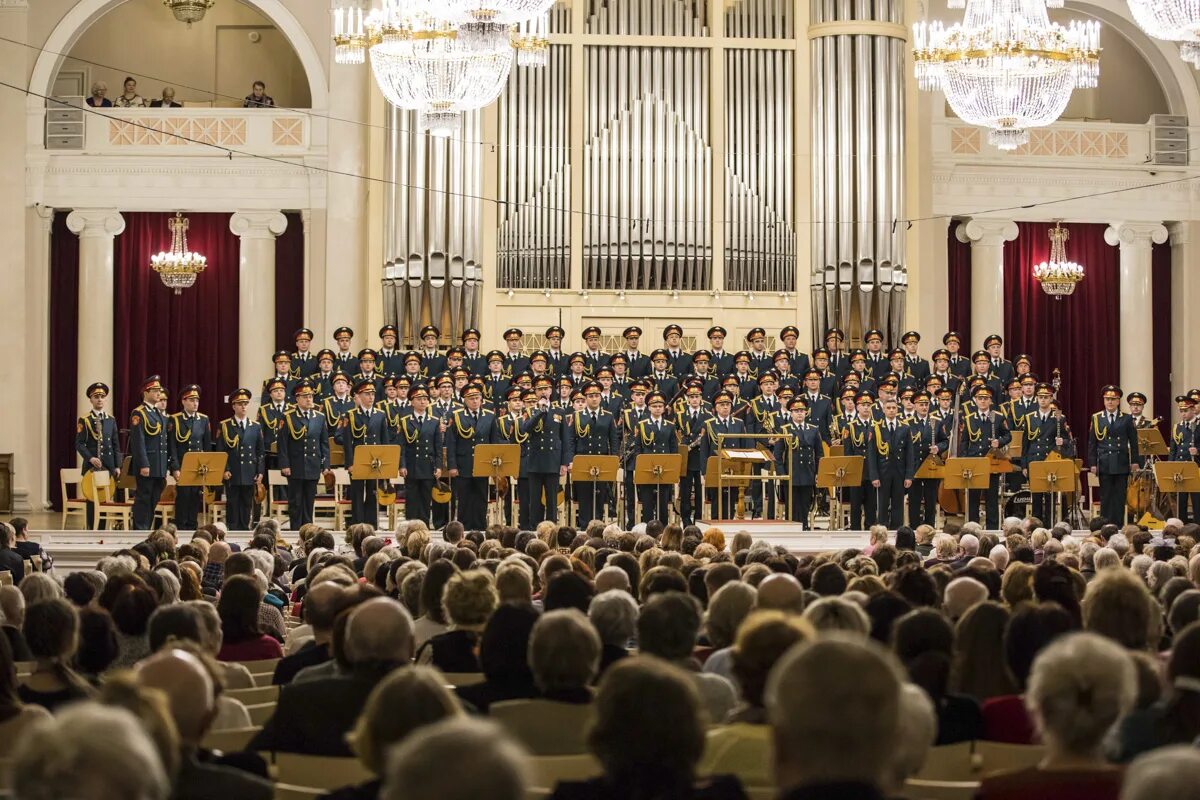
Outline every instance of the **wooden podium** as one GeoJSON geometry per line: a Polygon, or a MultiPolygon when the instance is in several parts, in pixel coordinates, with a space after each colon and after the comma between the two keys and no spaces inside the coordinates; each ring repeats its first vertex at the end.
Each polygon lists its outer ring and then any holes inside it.
{"type": "Polygon", "coordinates": [[[834,529],[834,520],[837,520],[838,530],[842,527],[842,489],[861,486],[865,464],[865,456],[846,456],[842,455],[826,457],[821,460],[816,478],[816,487],[831,490],[833,501],[830,516],[830,529],[834,529]]]}

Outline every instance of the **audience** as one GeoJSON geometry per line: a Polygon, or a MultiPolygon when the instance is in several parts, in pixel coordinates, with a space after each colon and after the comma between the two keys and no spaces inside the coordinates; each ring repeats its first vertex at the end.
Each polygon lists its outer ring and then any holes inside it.
{"type": "Polygon", "coordinates": [[[217,606],[222,628],[222,645],[216,657],[222,661],[247,661],[282,658],[283,653],[279,642],[262,631],[259,621],[259,609],[261,602],[261,593],[257,582],[250,576],[239,575],[229,578],[223,586],[217,606]]]}
{"type": "Polygon", "coordinates": [[[244,98],[243,105],[244,108],[258,108],[275,107],[275,102],[273,98],[265,94],[265,82],[257,80],[252,83],[252,92],[244,98]]]}
{"type": "Polygon", "coordinates": [[[137,81],[132,77],[126,77],[123,82],[124,93],[117,97],[113,104],[117,107],[130,108],[141,108],[147,105],[145,100],[137,92],[137,81]]]}
{"type": "Polygon", "coordinates": [[[16,541],[15,532],[12,526],[7,523],[0,522],[0,570],[5,570],[9,572],[13,584],[20,585],[25,577],[24,559],[15,547],[16,541]]]}
{"type": "Polygon", "coordinates": [[[88,106],[93,107],[113,107],[113,102],[106,97],[108,90],[108,86],[106,82],[102,81],[94,81],[91,86],[90,94],[85,101],[88,106]]]}
{"type": "Polygon", "coordinates": [[[50,714],[43,706],[25,703],[20,695],[20,688],[11,649],[6,639],[0,638],[0,758],[10,758],[15,747],[32,725],[48,719],[50,714]]]}
{"type": "MultiPolygon", "coordinates": [[[[626,589],[615,588],[605,591],[594,596],[589,606],[588,616],[600,637],[602,645],[598,674],[603,675],[611,665],[629,656],[629,646],[636,635],[639,610],[637,603],[626,589]]],[[[623,575],[623,571],[616,569],[623,575]]]]}
{"type": "Polygon", "coordinates": [[[524,751],[493,723],[483,720],[455,717],[428,726],[417,736],[409,737],[391,752],[383,788],[379,795],[381,800],[526,800],[527,782],[524,751]]]}
{"type": "Polygon", "coordinates": [[[716,723],[723,721],[736,705],[736,692],[730,681],[718,675],[700,672],[699,664],[692,655],[700,629],[700,607],[695,598],[680,592],[671,591],[653,595],[643,606],[637,625],[639,649],[641,653],[659,657],[682,669],[698,694],[711,722],[716,723]]]}
{"type": "Polygon", "coordinates": [[[482,713],[487,713],[491,704],[496,702],[537,697],[538,691],[529,661],[529,640],[540,613],[530,603],[507,603],[500,606],[491,616],[480,638],[479,659],[484,679],[481,683],[456,687],[457,695],[482,713]]]}
{"type": "Polygon", "coordinates": [[[447,630],[430,638],[417,652],[417,663],[433,665],[444,672],[459,673],[480,672],[480,667],[477,653],[479,637],[499,600],[492,576],[485,570],[476,569],[454,574],[446,582],[441,601],[449,626],[447,630]]]}
{"type": "Polygon", "coordinates": [[[91,697],[93,689],[71,666],[79,644],[79,614],[69,602],[60,598],[37,601],[28,607],[24,623],[24,634],[34,659],[33,672],[24,679],[17,692],[22,702],[40,705],[52,712],[73,701],[91,697]]]}

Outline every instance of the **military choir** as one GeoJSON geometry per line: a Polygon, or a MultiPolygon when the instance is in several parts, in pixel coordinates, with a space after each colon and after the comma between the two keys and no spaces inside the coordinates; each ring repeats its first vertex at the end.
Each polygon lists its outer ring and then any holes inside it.
{"type": "MultiPolygon", "coordinates": [[[[863,333],[864,349],[845,350],[845,333],[833,327],[812,353],[798,350],[799,329],[785,326],[770,352],[763,327],[747,331],[745,349],[730,351],[727,330],[716,324],[707,330],[708,347],[687,353],[679,324],[662,330],[662,346],[643,353],[640,327],[625,328],[623,349],[605,353],[599,326],[585,328],[579,350],[568,353],[562,327],[545,330],[545,349],[526,351],[522,329],[508,328],[502,349],[483,352],[479,330],[465,330],[457,346],[441,349],[441,332],[432,324],[421,330],[418,350],[402,351],[394,325],[379,330],[379,347],[354,350],[354,331],[344,326],[334,331],[334,347],[313,352],[313,332],[305,327],[295,333],[295,350],[274,352],[270,376],[261,384],[257,416],[247,414],[254,392],[243,387],[230,395],[231,415],[214,426],[198,409],[201,386],[184,386],[177,413],[167,413],[162,379],[152,375],[141,385],[142,401],[128,416],[129,469],[134,482],[133,525],[150,528],[169,473],[177,479],[187,453],[225,452],[224,501],[229,527],[248,528],[258,512],[266,473],[277,469],[285,480],[290,526],[311,522],[319,483],[329,475],[339,448],[343,465],[353,464],[357,446],[398,445],[406,516],[438,526],[457,518],[469,529],[485,528],[490,500],[497,499],[511,523],[527,529],[564,511],[579,526],[593,519],[653,519],[786,518],[810,528],[818,510],[830,511],[831,528],[844,524],[833,508],[848,504],[847,528],[934,524],[941,502],[946,458],[986,458],[1012,472],[989,471],[987,484],[958,495],[958,504],[988,529],[998,528],[1005,499],[1018,492],[1035,462],[1075,458],[1083,450],[1057,406],[1058,381],[1039,380],[1027,355],[1006,360],[1000,335],[988,336],[979,350],[966,355],[961,335],[950,331],[928,361],[919,354],[920,333],[908,332],[889,350],[879,329],[863,333]],[[482,444],[514,444],[520,451],[518,478],[490,484],[488,468],[474,459],[482,444]],[[760,451],[741,487],[712,485],[710,467],[732,451],[760,451]],[[817,490],[823,458],[857,456],[862,480],[834,491],[817,490]],[[680,455],[678,481],[634,479],[640,457],[680,455]],[[572,470],[576,456],[612,456],[623,472],[614,482],[572,470]]],[[[1086,433],[1086,462],[1099,483],[1100,513],[1106,520],[1122,521],[1129,478],[1145,465],[1137,432],[1157,425],[1143,416],[1146,396],[1107,385],[1086,433]]],[[[85,473],[99,469],[119,478],[122,464],[118,423],[105,409],[110,387],[97,382],[86,389],[92,410],[76,421],[76,448],[85,473]]],[[[1200,390],[1176,398],[1180,419],[1171,427],[1168,461],[1200,463],[1196,416],[1200,390]]],[[[352,522],[378,522],[378,481],[351,476],[348,491],[352,522]]],[[[199,486],[179,486],[173,507],[177,526],[195,528],[204,496],[199,486]]],[[[1065,513],[1054,493],[1033,492],[1029,512],[1044,520],[1065,513]]],[[[1178,515],[1187,522],[1200,518],[1200,494],[1180,493],[1178,515]]]]}

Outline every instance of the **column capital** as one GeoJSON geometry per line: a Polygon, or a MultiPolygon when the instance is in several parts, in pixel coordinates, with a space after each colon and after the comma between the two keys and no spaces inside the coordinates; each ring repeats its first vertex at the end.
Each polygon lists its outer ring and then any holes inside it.
{"type": "Polygon", "coordinates": [[[1011,220],[991,218],[972,218],[959,224],[955,232],[956,238],[962,243],[982,243],[988,245],[1001,245],[1005,242],[1016,240],[1019,230],[1015,222],[1011,220]]]}
{"type": "Polygon", "coordinates": [[[1178,221],[1166,224],[1170,243],[1173,247],[1183,245],[1189,244],[1191,237],[1190,235],[1192,222],[1187,221],[1178,221]]]}
{"type": "Polygon", "coordinates": [[[68,216],[66,222],[68,229],[81,238],[96,237],[107,237],[111,238],[121,234],[125,228],[125,222],[118,210],[111,209],[75,209],[68,216]]]}
{"type": "Polygon", "coordinates": [[[273,239],[283,233],[287,226],[287,218],[278,211],[238,211],[231,216],[229,226],[232,233],[242,238],[273,239]]]}
{"type": "Polygon", "coordinates": [[[1158,245],[1166,242],[1168,234],[1167,228],[1160,222],[1127,221],[1111,223],[1105,231],[1105,241],[1111,246],[1139,245],[1147,245],[1152,242],[1158,245]]]}

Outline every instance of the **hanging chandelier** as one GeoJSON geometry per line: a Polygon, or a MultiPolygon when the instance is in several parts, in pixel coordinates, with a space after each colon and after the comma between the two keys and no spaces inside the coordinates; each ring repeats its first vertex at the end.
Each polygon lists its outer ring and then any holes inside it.
{"type": "Polygon", "coordinates": [[[498,97],[508,79],[515,56],[522,66],[543,66],[549,61],[548,10],[555,0],[381,0],[368,11],[360,0],[339,0],[334,12],[335,62],[345,64],[362,64],[369,56],[376,83],[387,100],[395,106],[419,111],[419,127],[436,135],[449,136],[458,130],[463,112],[487,106],[498,97]]]}
{"type": "Polygon", "coordinates": [[[1066,254],[1066,243],[1069,238],[1069,230],[1060,226],[1060,221],[1056,221],[1054,227],[1048,233],[1051,244],[1049,260],[1033,267],[1033,276],[1040,284],[1044,292],[1058,300],[1074,293],[1076,286],[1084,279],[1084,266],[1068,260],[1066,254]]]}
{"type": "Polygon", "coordinates": [[[206,258],[202,255],[188,251],[186,234],[190,222],[178,211],[173,219],[168,220],[168,226],[172,233],[172,244],[169,252],[161,252],[151,257],[151,266],[158,273],[164,285],[173,290],[176,295],[181,294],[183,289],[193,286],[199,273],[206,268],[206,258]]]}
{"type": "MultiPolygon", "coordinates": [[[[1095,88],[1099,78],[1099,23],[1072,21],[1068,28],[1048,20],[1047,7],[1062,7],[1062,0],[965,0],[964,20],[947,28],[940,22],[914,24],[914,66],[920,89],[943,91],[954,113],[966,122],[990,128],[989,142],[1002,150],[1012,150],[1028,142],[1028,129],[1052,124],[1062,114],[1075,88],[1095,88]]],[[[950,0],[950,8],[964,8],[964,0],[950,0]]]]}
{"type": "Polygon", "coordinates": [[[193,22],[197,22],[203,19],[207,11],[215,4],[215,0],[163,0],[163,4],[171,10],[175,19],[186,24],[190,27],[193,22]]]}
{"type": "Polygon", "coordinates": [[[1181,59],[1196,68],[1200,68],[1200,4],[1191,0],[1128,0],[1128,5],[1136,23],[1151,37],[1179,43],[1181,59]]]}

